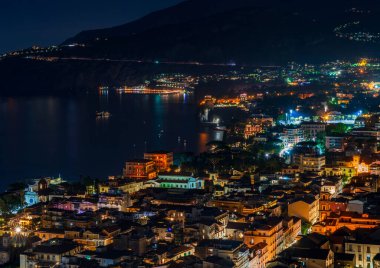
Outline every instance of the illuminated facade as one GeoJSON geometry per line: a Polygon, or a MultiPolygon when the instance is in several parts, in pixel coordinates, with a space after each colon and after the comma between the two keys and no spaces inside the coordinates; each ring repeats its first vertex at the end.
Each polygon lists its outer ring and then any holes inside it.
{"type": "Polygon", "coordinates": [[[152,179],[156,177],[157,175],[155,168],[155,162],[150,160],[144,159],[137,159],[135,160],[131,160],[126,162],[125,167],[123,172],[123,176],[127,178],[144,179],[152,179]]]}
{"type": "Polygon", "coordinates": [[[246,124],[245,127],[244,132],[244,136],[247,140],[250,137],[255,136],[257,134],[262,132],[263,130],[263,128],[259,125],[246,124]]]}
{"type": "Polygon", "coordinates": [[[262,224],[254,225],[254,228],[252,230],[248,230],[244,232],[244,242],[248,247],[252,247],[256,244],[264,242],[268,245],[268,259],[271,260],[275,258],[275,256],[279,254],[284,248],[284,232],[282,220],[278,219],[273,221],[269,224],[262,224]]]}
{"type": "Polygon", "coordinates": [[[351,165],[352,166],[356,169],[358,174],[367,173],[369,173],[369,165],[362,161],[361,157],[358,155],[354,155],[352,160],[351,165]]]}
{"type": "Polygon", "coordinates": [[[186,174],[178,174],[174,173],[172,174],[168,173],[170,174],[160,174],[157,179],[155,183],[159,183],[159,187],[162,188],[173,188],[192,189],[204,189],[204,182],[202,179],[193,177],[192,175],[186,174]]]}
{"type": "Polygon", "coordinates": [[[308,197],[301,199],[300,199],[293,202],[288,205],[288,216],[292,217],[294,216],[299,218],[306,222],[313,224],[317,222],[319,215],[319,199],[315,198],[308,197]]]}
{"type": "Polygon", "coordinates": [[[356,168],[347,166],[324,166],[320,173],[320,175],[329,176],[343,176],[348,178],[352,178],[352,177],[357,175],[357,171],[356,168]]]}
{"type": "Polygon", "coordinates": [[[264,128],[272,127],[274,125],[274,121],[273,117],[268,116],[263,114],[253,114],[250,119],[250,122],[251,120],[252,124],[256,124],[261,126],[264,128]]]}
{"type": "Polygon", "coordinates": [[[338,199],[333,199],[331,194],[327,192],[321,192],[320,196],[319,205],[319,220],[322,221],[326,219],[332,213],[339,213],[342,211],[346,211],[347,209],[347,204],[346,200],[338,199]]]}
{"type": "Polygon", "coordinates": [[[137,192],[144,188],[144,182],[141,180],[110,180],[110,181],[102,183],[99,184],[99,192],[100,194],[104,193],[108,193],[112,190],[116,190],[125,193],[132,194],[137,192]]]}
{"type": "Polygon", "coordinates": [[[303,130],[300,128],[286,128],[285,127],[284,132],[281,136],[281,140],[282,140],[285,147],[292,147],[298,143],[303,141],[304,139],[303,130]]]}
{"type": "Polygon", "coordinates": [[[340,228],[345,227],[351,230],[355,230],[359,228],[368,229],[377,227],[380,223],[380,219],[375,217],[371,217],[367,214],[360,214],[356,212],[348,212],[350,211],[343,212],[343,211],[338,214],[332,214],[328,216],[322,221],[312,226],[312,231],[325,235],[328,235],[333,233],[340,228]]]}
{"type": "Polygon", "coordinates": [[[299,151],[294,153],[293,158],[293,164],[297,166],[301,171],[302,172],[317,172],[321,170],[324,165],[325,167],[326,161],[325,156],[315,152],[312,153],[299,151]]]}
{"type": "Polygon", "coordinates": [[[27,206],[31,206],[37,204],[39,202],[39,198],[38,193],[34,191],[32,186],[29,186],[27,190],[24,195],[25,202],[27,206]]]}
{"type": "Polygon", "coordinates": [[[150,160],[154,162],[156,167],[157,171],[168,171],[173,164],[173,154],[172,152],[160,151],[156,151],[154,152],[150,152],[144,153],[144,159],[150,160]]]}

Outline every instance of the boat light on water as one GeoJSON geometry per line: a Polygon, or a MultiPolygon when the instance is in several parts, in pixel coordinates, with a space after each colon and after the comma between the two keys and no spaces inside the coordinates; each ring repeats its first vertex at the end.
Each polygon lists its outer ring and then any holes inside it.
{"type": "Polygon", "coordinates": [[[96,115],[97,118],[104,118],[106,119],[110,117],[111,115],[109,112],[105,111],[100,111],[102,112],[97,112],[96,115]]]}

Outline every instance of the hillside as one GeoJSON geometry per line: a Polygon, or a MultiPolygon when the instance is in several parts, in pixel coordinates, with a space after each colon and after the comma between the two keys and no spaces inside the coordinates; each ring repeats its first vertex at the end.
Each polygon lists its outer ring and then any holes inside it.
{"type": "MultiPolygon", "coordinates": [[[[164,71],[165,65],[133,64],[111,60],[131,60],[153,62],[167,61],[172,62],[231,63],[254,65],[285,64],[290,61],[318,63],[339,59],[356,59],[362,57],[380,57],[380,26],[378,19],[380,12],[380,1],[376,0],[198,0],[187,0],[175,6],[153,13],[133,22],[110,28],[82,32],[62,43],[57,50],[45,51],[26,50],[22,53],[0,59],[0,92],[14,93],[21,92],[63,92],[93,89],[102,84],[120,85],[138,83],[150,74],[164,71]],[[24,58],[31,55],[45,57],[52,56],[61,60],[44,62],[24,58]],[[73,57],[84,57],[86,61],[66,60],[73,57]]],[[[178,72],[179,65],[170,67],[178,72]]]]}
{"type": "Polygon", "coordinates": [[[272,0],[265,1],[261,0],[189,0],[178,5],[149,15],[134,22],[107,29],[84,31],[64,43],[84,43],[87,48],[67,51],[76,55],[157,60],[222,62],[234,61],[248,63],[283,63],[291,60],[312,61],[322,61],[331,59],[364,56],[377,56],[380,43],[380,36],[366,40],[366,36],[376,36],[380,31],[377,19],[380,9],[380,2],[372,0],[336,0],[332,1],[272,0]],[[356,36],[362,32],[363,40],[355,40],[356,36]]]}

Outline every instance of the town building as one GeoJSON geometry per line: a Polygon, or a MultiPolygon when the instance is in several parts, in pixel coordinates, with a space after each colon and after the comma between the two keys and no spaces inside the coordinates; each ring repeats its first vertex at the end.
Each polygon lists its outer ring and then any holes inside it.
{"type": "Polygon", "coordinates": [[[249,123],[245,125],[244,131],[244,135],[245,139],[247,139],[256,135],[257,134],[261,133],[263,130],[262,126],[258,125],[254,125],[250,123],[249,123]]]}
{"type": "Polygon", "coordinates": [[[325,140],[325,147],[327,151],[338,152],[343,152],[347,144],[346,143],[346,136],[342,135],[338,135],[337,134],[333,135],[326,135],[325,140]]]}
{"type": "Polygon", "coordinates": [[[259,243],[266,243],[268,246],[267,250],[268,252],[268,259],[270,260],[275,258],[275,256],[279,254],[284,248],[284,229],[282,219],[278,218],[271,218],[264,221],[255,220],[250,227],[244,233],[244,242],[249,248],[259,243]]]}
{"type": "Polygon", "coordinates": [[[316,223],[318,221],[319,213],[319,198],[316,198],[312,196],[306,196],[302,198],[300,198],[290,202],[288,205],[288,216],[291,217],[297,217],[301,219],[305,222],[312,224],[316,223]]]}
{"type": "Polygon", "coordinates": [[[325,235],[329,235],[333,233],[340,228],[345,227],[351,230],[356,230],[360,228],[363,229],[369,229],[377,227],[380,223],[380,218],[371,216],[367,214],[360,214],[356,212],[342,211],[338,213],[332,213],[323,220],[317,223],[312,226],[312,231],[325,235]]]}
{"type": "Polygon", "coordinates": [[[187,173],[189,174],[181,173],[162,173],[158,175],[158,179],[154,181],[158,184],[157,186],[161,188],[172,188],[193,189],[204,189],[204,180],[200,178],[196,178],[191,175],[193,174],[187,173]]]}
{"type": "Polygon", "coordinates": [[[155,163],[156,170],[160,172],[165,171],[163,172],[170,170],[171,166],[173,166],[173,154],[172,152],[162,151],[151,151],[153,152],[148,152],[144,153],[144,159],[152,161],[155,163]]]}
{"type": "Polygon", "coordinates": [[[280,139],[283,141],[284,147],[292,147],[298,143],[299,143],[305,140],[304,139],[303,131],[301,128],[297,127],[286,127],[281,135],[280,139]]]}
{"type": "Polygon", "coordinates": [[[373,128],[369,128],[363,127],[365,128],[356,128],[351,131],[351,135],[358,137],[366,137],[375,138],[378,142],[380,139],[380,129],[373,128]]]}
{"type": "Polygon", "coordinates": [[[304,136],[304,140],[309,141],[311,140],[314,141],[317,139],[318,135],[325,133],[326,125],[327,124],[315,122],[302,122],[300,126],[304,136]]]}
{"type": "Polygon", "coordinates": [[[295,248],[291,248],[284,251],[283,255],[287,256],[291,259],[305,265],[305,267],[322,268],[334,268],[334,252],[329,249],[314,249],[310,250],[310,249],[295,248]]]}
{"type": "Polygon", "coordinates": [[[320,149],[318,148],[316,143],[312,142],[303,142],[299,143],[295,146],[292,158],[292,164],[296,166],[303,172],[318,172],[325,166],[326,162],[326,158],[324,154],[321,154],[320,149]]]}
{"type": "Polygon", "coordinates": [[[123,175],[125,178],[138,179],[151,179],[156,178],[157,175],[154,161],[145,159],[133,159],[135,160],[130,160],[125,163],[125,167],[123,171],[123,175]]]}
{"type": "Polygon", "coordinates": [[[345,253],[352,254],[355,256],[355,267],[366,267],[373,268],[376,261],[375,257],[379,254],[380,246],[380,237],[379,228],[369,229],[365,231],[355,232],[350,236],[345,239],[344,244],[345,253]]]}
{"type": "Polygon", "coordinates": [[[53,239],[48,241],[25,252],[20,255],[20,268],[41,267],[53,267],[61,262],[63,256],[75,255],[81,251],[81,246],[78,244],[69,240],[63,239],[53,239]]]}
{"type": "Polygon", "coordinates": [[[34,191],[33,186],[29,185],[27,190],[25,192],[24,196],[26,205],[29,206],[31,206],[37,204],[39,201],[39,197],[38,193],[34,191]]]}
{"type": "Polygon", "coordinates": [[[105,193],[109,193],[117,191],[124,193],[132,194],[144,189],[144,181],[143,181],[139,179],[122,179],[120,180],[110,180],[106,182],[100,183],[98,187],[99,187],[99,193],[101,194],[105,193]]]}
{"type": "Polygon", "coordinates": [[[230,240],[210,239],[212,240],[202,240],[198,245],[195,250],[195,255],[206,261],[206,263],[210,261],[210,258],[215,258],[215,257],[223,259],[223,260],[233,262],[231,267],[242,268],[249,268],[249,258],[250,254],[248,249],[243,242],[238,241],[230,240]]]}

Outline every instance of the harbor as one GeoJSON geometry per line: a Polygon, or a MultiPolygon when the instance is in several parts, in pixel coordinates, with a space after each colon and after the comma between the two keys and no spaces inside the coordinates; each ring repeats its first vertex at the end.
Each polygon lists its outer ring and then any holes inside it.
{"type": "Polygon", "coordinates": [[[182,94],[186,93],[184,89],[177,89],[169,88],[171,89],[154,88],[150,88],[143,86],[139,86],[137,87],[127,87],[117,88],[116,91],[121,94],[151,94],[156,95],[154,94],[165,95],[182,94]]]}

